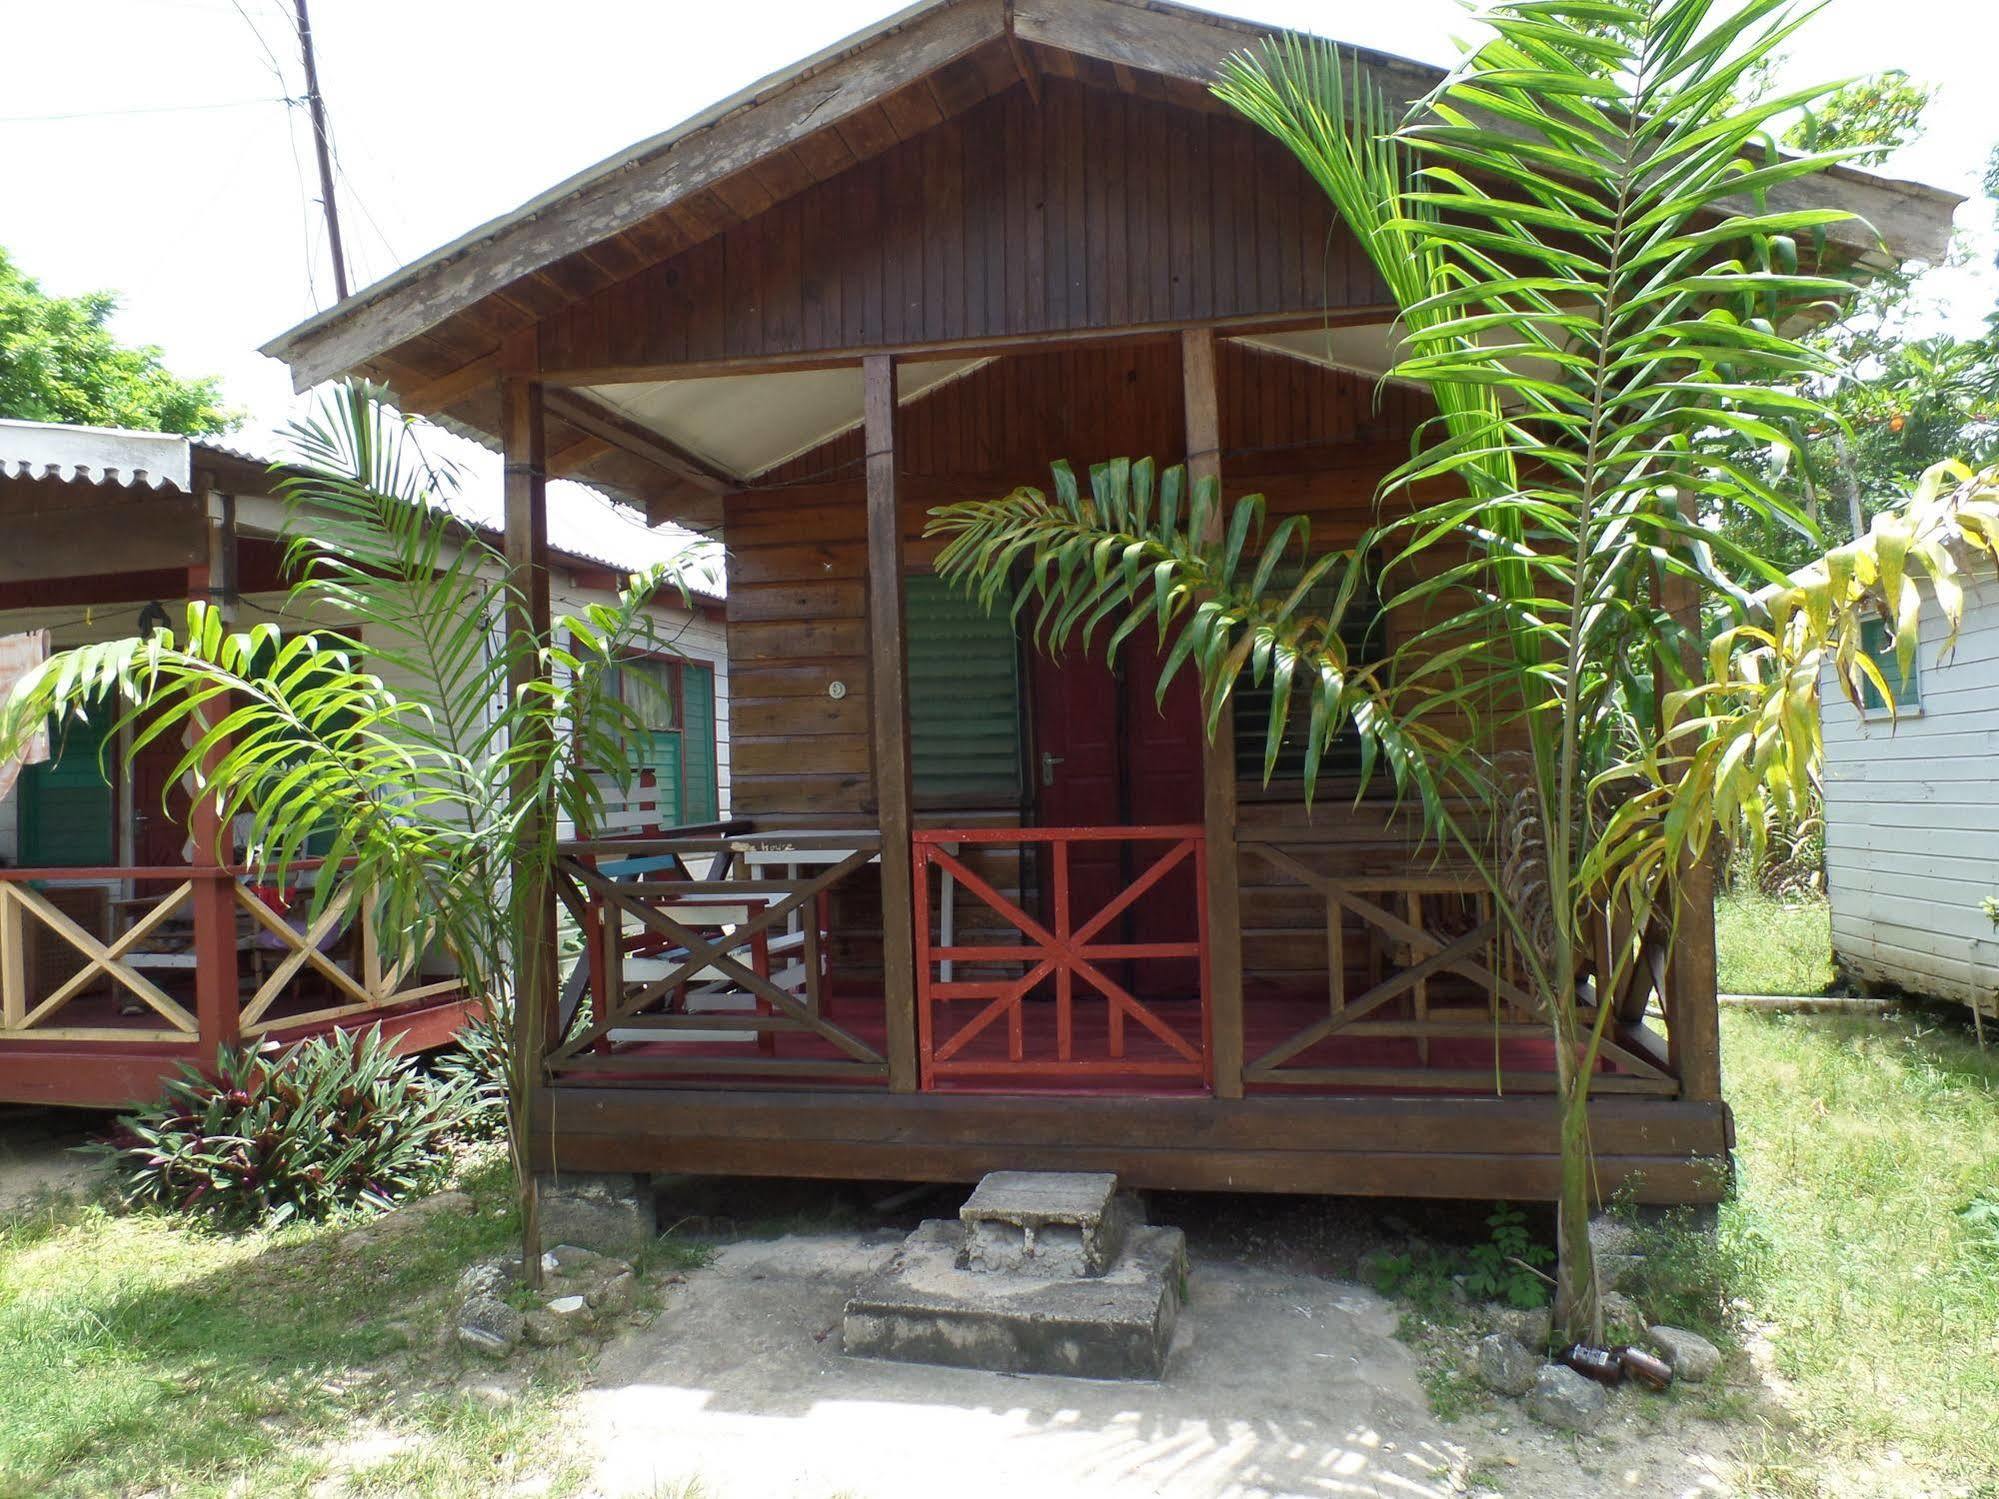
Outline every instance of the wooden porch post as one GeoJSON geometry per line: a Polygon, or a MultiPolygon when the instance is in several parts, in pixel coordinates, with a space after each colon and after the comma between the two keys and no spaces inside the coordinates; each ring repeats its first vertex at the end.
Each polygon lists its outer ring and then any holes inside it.
{"type": "MultiPolygon", "coordinates": [[[[1232,703],[1224,712],[1203,749],[1207,897],[1210,961],[1211,1063],[1215,1093],[1224,1099],[1243,1096],[1243,986],[1238,855],[1236,843],[1237,793],[1232,703]]],[[[1186,329],[1181,338],[1187,461],[1190,479],[1220,478],[1220,440],[1215,337],[1212,329],[1186,329]]],[[[1220,537],[1221,512],[1215,510],[1210,540],[1220,537]]]]}
{"type": "Polygon", "coordinates": [[[912,785],[909,738],[903,535],[896,454],[896,362],[892,355],[870,355],[863,360],[867,509],[867,545],[870,700],[875,791],[880,830],[886,1044],[891,1092],[914,1092],[917,1086],[915,957],[913,919],[912,785]]]}
{"type": "MultiPolygon", "coordinates": [[[[527,343],[508,345],[500,387],[504,465],[504,548],[515,596],[509,623],[511,661],[508,689],[516,698],[544,677],[538,650],[549,638],[551,617],[542,382],[537,378],[538,360],[531,334],[527,343]]],[[[535,850],[548,831],[552,810],[539,796],[523,814],[513,872],[520,919],[513,956],[516,971],[514,1039],[531,1095],[540,1085],[541,1063],[555,1019],[557,948],[553,894],[535,850]]],[[[521,771],[516,793],[527,796],[533,772],[521,771]]]]}
{"type": "MultiPolygon", "coordinates": [[[[209,1065],[218,1048],[240,1042],[240,994],[235,907],[236,876],[230,869],[234,848],[212,793],[191,797],[188,816],[193,887],[190,898],[196,962],[194,976],[197,1030],[201,1064],[209,1065]]],[[[188,570],[188,597],[215,600],[215,592],[234,579],[234,534],[211,524],[208,531],[209,562],[188,570]]],[[[223,716],[229,711],[226,698],[216,704],[223,716]]],[[[233,621],[233,608],[224,617],[233,621]]]]}

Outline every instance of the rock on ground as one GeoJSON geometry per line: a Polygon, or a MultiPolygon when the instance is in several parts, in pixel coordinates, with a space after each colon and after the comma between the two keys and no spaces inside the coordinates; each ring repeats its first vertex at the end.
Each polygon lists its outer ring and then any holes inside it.
{"type": "Polygon", "coordinates": [[[1647,1328],[1647,1321],[1637,1303],[1629,1296],[1613,1291],[1603,1295],[1601,1306],[1604,1334],[1607,1343],[1614,1346],[1639,1342],[1644,1338],[1647,1328]]]}
{"type": "Polygon", "coordinates": [[[456,1332],[459,1342],[490,1358],[504,1358],[517,1347],[525,1331],[525,1319],[519,1310],[491,1295],[477,1294],[467,1298],[458,1312],[456,1332]]]}
{"type": "Polygon", "coordinates": [[[1480,1380],[1487,1388],[1504,1395],[1517,1397],[1525,1394],[1533,1385],[1540,1360],[1511,1335],[1495,1332],[1479,1340],[1474,1351],[1475,1369],[1480,1380]]]}
{"type": "Polygon", "coordinates": [[[1528,1412],[1538,1421],[1562,1430],[1581,1432],[1593,1431],[1601,1422],[1608,1404],[1606,1389],[1563,1365],[1546,1364],[1538,1371],[1526,1400],[1528,1412]]]}
{"type": "Polygon", "coordinates": [[[1645,1340],[1672,1368],[1676,1378],[1689,1383],[1700,1383],[1712,1377],[1719,1368],[1721,1357],[1719,1349],[1709,1340],[1694,1332],[1663,1325],[1650,1327],[1645,1340]]]}

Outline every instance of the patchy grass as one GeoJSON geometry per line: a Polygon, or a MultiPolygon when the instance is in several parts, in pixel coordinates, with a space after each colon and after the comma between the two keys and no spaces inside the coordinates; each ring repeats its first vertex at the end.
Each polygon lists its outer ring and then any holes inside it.
{"type": "Polygon", "coordinates": [[[1982,1193],[1999,1192],[1999,1054],[1983,1054],[1962,1034],[1906,1015],[1899,1018],[1794,1017],[1728,1012],[1723,1015],[1725,1078],[1737,1118],[1740,1193],[1720,1214],[1720,1243],[1768,1341],[1775,1372],[1788,1387],[1784,1413],[1746,1479],[1751,1491],[1787,1495],[1949,1493],[1999,1496],[1999,1247],[1964,1210],[1982,1193]]]}
{"type": "Polygon", "coordinates": [[[124,1215],[76,1202],[45,1203],[0,1219],[0,1451],[0,1495],[297,1493],[336,1471],[361,1495],[483,1496],[533,1472],[557,1494],[581,1481],[554,1456],[548,1436],[557,1397],[574,1372],[545,1360],[517,1401],[481,1397],[454,1347],[442,1336],[458,1273],[471,1261],[505,1252],[516,1231],[507,1172],[493,1161],[467,1173],[475,1211],[410,1211],[358,1232],[330,1224],[235,1236],[210,1233],[155,1213],[124,1215]]]}
{"type": "Polygon", "coordinates": [[[1835,980],[1832,961],[1829,905],[1823,898],[1785,901],[1750,892],[1737,892],[1717,900],[1716,933],[1720,989],[1732,993],[1817,996],[1829,992],[1835,980]]]}

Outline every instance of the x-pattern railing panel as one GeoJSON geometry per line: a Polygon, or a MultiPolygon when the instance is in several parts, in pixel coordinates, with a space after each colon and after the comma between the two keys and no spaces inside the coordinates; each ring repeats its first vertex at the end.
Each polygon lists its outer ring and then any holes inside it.
{"type": "Polygon", "coordinates": [[[124,932],[108,942],[100,940],[28,884],[0,881],[0,1034],[48,1038],[58,1034],[104,1034],[130,1039],[191,1040],[198,1032],[196,1017],[129,961],[148,939],[186,906],[194,890],[191,881],[181,880],[150,906],[124,932]],[[166,1022],[166,1028],[150,1032],[127,1027],[59,1027],[48,1023],[101,980],[113,982],[166,1022]],[[82,960],[82,966],[48,993],[30,1003],[26,955],[31,924],[58,940],[82,960]]]}
{"type": "Polygon", "coordinates": [[[926,1088],[945,1078],[978,1074],[1049,1079],[1128,1076],[1207,1078],[1207,961],[1204,830],[1193,826],[1172,827],[924,829],[915,836],[920,1070],[926,1088]],[[1075,918],[1070,857],[1074,845],[1109,842],[1165,846],[1134,879],[1078,924],[1075,918]],[[1106,971],[1106,964],[1163,960],[1197,961],[1199,1034],[1188,1036],[1106,971]],[[967,861],[966,848],[1000,844],[1044,847],[1048,854],[1047,922],[1032,916],[967,861]],[[1196,897],[1185,915],[1190,941],[1122,941],[1101,939],[1177,870],[1191,869],[1196,897]],[[1019,941],[932,941],[931,872],[937,870],[1019,935],[1019,941]],[[1078,1055],[1076,1026],[1079,984],[1106,1003],[1105,1055],[1078,1055]],[[1027,1054],[1029,997],[1052,979],[1055,1041],[1053,1058],[1027,1054]],[[1017,976],[975,980],[942,979],[939,969],[948,963],[1021,965],[1017,976]],[[1163,1048],[1164,1056],[1132,1057],[1126,1029],[1133,1024],[1163,1048]],[[972,1045],[1005,1020],[1004,1058],[972,1053],[972,1045]],[[952,1001],[980,1001],[985,1005],[944,1034],[952,1001]]]}
{"type": "MultiPolygon", "coordinates": [[[[1384,1083],[1392,1079],[1396,1086],[1457,1088],[1492,1085],[1494,1072],[1429,1067],[1432,1040],[1548,1036],[1544,1006],[1514,976],[1510,943],[1485,882],[1473,872],[1430,871],[1365,877],[1328,874],[1314,869],[1292,852],[1263,840],[1244,840],[1239,851],[1317,892],[1326,902],[1329,1013],[1247,1062],[1243,1076],[1251,1082],[1384,1083]],[[1415,1069],[1310,1065],[1303,1056],[1334,1037],[1413,1040],[1422,1066],[1415,1069]],[[1408,960],[1357,995],[1347,994],[1347,915],[1358,918],[1373,959],[1400,948],[1408,960]],[[1470,1020],[1430,1014],[1428,985],[1447,974],[1467,981],[1487,998],[1487,1014],[1470,1020]],[[1456,901],[1469,915],[1466,931],[1434,931],[1426,924],[1437,901],[1456,901]],[[1408,1017],[1386,1018],[1382,1011],[1406,1001],[1408,1017]],[[1406,915],[1389,909],[1400,896],[1406,915]]],[[[1658,933],[1648,932],[1637,963],[1629,968],[1612,1000],[1618,1017],[1607,1025],[1599,1056],[1619,1067],[1619,1075],[1596,1083],[1607,1091],[1675,1092],[1678,1084],[1628,1023],[1642,1016],[1652,987],[1664,992],[1665,944],[1658,933]]],[[[1609,971],[1607,931],[1591,959],[1591,971],[1609,971]]],[[[1506,1073],[1504,1086],[1532,1089],[1547,1080],[1506,1073]]],[[[1586,1024],[1594,1017],[1589,1003],[1578,1001],[1586,1024]]]]}
{"type": "MultiPolygon", "coordinates": [[[[756,1058],[709,1056],[682,1059],[693,1070],[793,1072],[886,1076],[886,1060],[872,1044],[827,1017],[811,983],[803,996],[772,979],[761,956],[801,912],[813,937],[803,945],[808,966],[818,964],[816,912],[823,894],[878,857],[878,839],[830,857],[794,879],[687,878],[679,861],[665,878],[617,879],[595,867],[596,856],[621,852],[625,846],[605,841],[580,847],[558,861],[557,894],[591,939],[593,1015],[548,1054],[553,1071],[671,1067],[670,1045],[654,1046],[641,1056],[613,1056],[614,1032],[646,1031],[657,1043],[671,1043],[677,1033],[749,1032],[765,1044],[773,1034],[812,1035],[832,1046],[834,1058],[766,1055],[756,1058]],[[695,984],[717,980],[754,1002],[756,1010],[713,1014],[653,1013],[695,984]],[[650,961],[669,965],[638,980],[627,978],[627,926],[664,955],[650,961]]],[[[725,874],[748,863],[736,858],[744,839],[676,840],[670,844],[674,860],[714,854],[710,868],[725,874]]],[[[643,840],[628,845],[635,851],[656,846],[643,840]]]]}

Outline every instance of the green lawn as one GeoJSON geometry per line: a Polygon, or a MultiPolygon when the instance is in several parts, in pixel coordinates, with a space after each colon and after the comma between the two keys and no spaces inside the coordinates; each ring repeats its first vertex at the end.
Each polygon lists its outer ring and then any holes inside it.
{"type": "Polygon", "coordinates": [[[1999,1053],[1982,1054],[1962,1030],[1917,1017],[1779,1016],[1733,1011],[1723,1014],[1725,1086],[1737,1118],[1740,1195],[1721,1210],[1720,1247],[1755,1321],[1766,1323],[1776,1371],[1795,1391],[1751,1468],[1754,1491],[1784,1494],[1999,1495],[1999,1227],[1981,1228],[1961,1213],[1982,1192],[1999,1204],[1999,1053]]]}
{"type": "Polygon", "coordinates": [[[1829,906],[1824,900],[1782,901],[1751,893],[1725,895],[1716,904],[1716,936],[1720,988],[1731,993],[1816,996],[1828,992],[1833,984],[1829,906]]]}
{"type": "Polygon", "coordinates": [[[441,1332],[461,1267],[509,1248],[515,1232],[507,1173],[495,1162],[468,1176],[477,1210],[390,1220],[359,1245],[330,1228],[299,1227],[268,1235],[227,1236],[200,1232],[155,1214],[122,1215],[68,1202],[0,1219],[0,1496],[300,1494],[331,1472],[344,1471],[355,1494],[486,1495],[529,1473],[546,1473],[556,1494],[581,1480],[551,1455],[552,1397],[573,1375],[544,1361],[528,1398],[496,1404],[471,1391],[486,1371],[469,1369],[441,1332]]]}

